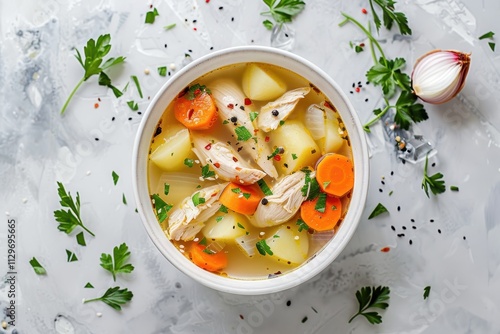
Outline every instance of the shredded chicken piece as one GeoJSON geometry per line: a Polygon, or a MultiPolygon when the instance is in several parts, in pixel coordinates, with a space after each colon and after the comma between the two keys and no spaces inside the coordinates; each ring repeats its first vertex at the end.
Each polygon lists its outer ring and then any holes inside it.
{"type": "MultiPolygon", "coordinates": [[[[255,213],[252,222],[252,224],[258,227],[266,227],[278,225],[290,219],[296,214],[300,207],[307,197],[302,194],[301,190],[305,183],[306,173],[299,171],[284,177],[272,188],[273,195],[271,195],[264,197],[265,200],[260,202],[255,213]]],[[[313,177],[313,173],[309,174],[313,177]]]]}
{"type": "Polygon", "coordinates": [[[261,108],[257,121],[259,129],[268,132],[274,130],[279,126],[280,122],[285,120],[292,112],[300,99],[303,99],[310,91],[309,86],[292,90],[285,93],[275,101],[268,103],[261,108]]]}
{"type": "Polygon", "coordinates": [[[224,183],[202,189],[183,199],[180,204],[170,215],[168,219],[168,227],[165,233],[169,239],[179,241],[179,240],[188,241],[194,239],[197,233],[203,228],[206,221],[218,211],[221,205],[218,200],[222,191],[227,185],[229,183],[224,183]],[[199,198],[203,198],[206,202],[195,205],[193,201],[193,196],[197,193],[199,193],[199,198]]]}
{"type": "Polygon", "coordinates": [[[241,184],[252,184],[263,178],[266,174],[262,171],[254,168],[241,157],[231,146],[225,143],[215,141],[207,137],[193,133],[192,140],[194,146],[193,150],[200,161],[209,163],[212,167],[220,179],[241,184]]]}
{"type": "Polygon", "coordinates": [[[230,128],[237,138],[236,128],[245,127],[248,132],[252,135],[252,138],[239,141],[243,148],[260,167],[269,175],[274,178],[278,178],[278,172],[274,166],[273,161],[267,158],[272,153],[270,148],[265,141],[264,135],[260,131],[256,130],[250,118],[245,106],[245,96],[242,91],[234,81],[227,79],[219,79],[207,85],[210,89],[219,111],[219,117],[226,122],[226,126],[230,128]]]}

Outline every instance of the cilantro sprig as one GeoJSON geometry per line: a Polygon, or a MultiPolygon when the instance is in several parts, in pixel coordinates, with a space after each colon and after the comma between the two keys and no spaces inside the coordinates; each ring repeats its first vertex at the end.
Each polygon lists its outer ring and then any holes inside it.
{"type": "Polygon", "coordinates": [[[58,186],[58,192],[60,199],[60,204],[63,208],[65,207],[69,209],[67,210],[62,209],[54,211],[54,216],[56,221],[59,222],[58,229],[66,234],[70,234],[75,228],[79,226],[92,236],[96,235],[91,231],[84,225],[82,220],[80,216],[80,197],[78,191],[76,197],[76,203],[71,194],[72,193],[66,191],[63,184],[61,182],[57,182],[58,186]]]}
{"type": "Polygon", "coordinates": [[[126,288],[121,290],[119,286],[110,288],[100,297],[86,300],[83,302],[86,303],[96,301],[101,301],[105,303],[111,307],[116,310],[121,310],[121,306],[132,300],[134,294],[126,288]]]}
{"type": "Polygon", "coordinates": [[[301,12],[305,7],[305,2],[300,0],[262,0],[269,8],[269,10],[261,13],[261,15],[267,16],[271,16],[275,22],[274,23],[269,20],[263,21],[263,25],[270,30],[274,27],[275,24],[279,24],[280,25],[284,23],[291,22],[293,18],[301,12]]]}
{"type": "Polygon", "coordinates": [[[107,86],[112,89],[115,94],[121,95],[121,92],[111,84],[111,81],[104,71],[115,65],[125,62],[125,57],[120,56],[116,58],[112,57],[103,62],[104,58],[109,52],[111,49],[111,36],[108,34],[98,36],[97,41],[93,39],[89,39],[84,49],[84,54],[85,58],[83,58],[78,49],[75,49],[76,53],[75,57],[84,69],[84,75],[74,88],[68,97],[61,110],[61,114],[64,114],[72,98],[81,85],[91,77],[95,75],[99,75],[99,84],[107,86]]]}
{"type": "Polygon", "coordinates": [[[108,271],[112,274],[114,282],[116,280],[116,273],[130,273],[134,270],[134,266],[130,263],[126,263],[130,257],[131,254],[128,247],[125,242],[120,245],[114,247],[113,251],[113,255],[104,253],[101,254],[100,263],[101,267],[108,271]]]}
{"type": "Polygon", "coordinates": [[[444,175],[439,172],[431,176],[428,175],[428,157],[427,155],[424,167],[424,176],[422,182],[422,188],[425,192],[428,198],[429,196],[429,188],[434,195],[436,195],[445,192],[446,188],[444,178],[443,180],[444,175]]]}
{"type": "Polygon", "coordinates": [[[356,298],[359,304],[359,309],[357,313],[350,318],[349,323],[351,323],[353,319],[360,315],[364,316],[371,324],[378,324],[382,323],[382,318],[378,312],[374,311],[366,312],[368,309],[373,308],[385,309],[390,305],[386,302],[389,300],[390,288],[381,286],[374,288],[367,286],[362,288],[356,292],[356,298]]]}

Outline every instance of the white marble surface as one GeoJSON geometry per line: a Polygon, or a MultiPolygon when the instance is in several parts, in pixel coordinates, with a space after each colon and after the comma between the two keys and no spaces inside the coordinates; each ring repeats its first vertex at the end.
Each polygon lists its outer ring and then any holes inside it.
{"type": "MultiPolygon", "coordinates": [[[[143,24],[150,2],[125,0],[17,1],[0,1],[0,217],[0,275],[7,273],[7,219],[17,220],[17,245],[16,328],[9,327],[6,332],[22,334],[43,333],[382,333],[500,333],[500,123],[500,56],[476,37],[490,30],[500,33],[498,0],[401,0],[396,6],[407,14],[414,34],[403,38],[394,31],[380,34],[380,40],[388,57],[403,56],[411,65],[420,54],[435,48],[452,48],[472,53],[472,65],[465,89],[451,102],[438,106],[425,105],[431,119],[418,125],[421,133],[438,149],[429,172],[443,171],[447,185],[459,185],[460,192],[450,192],[428,199],[420,188],[424,165],[402,164],[378,125],[373,130],[369,197],[359,228],[341,256],[316,278],[296,288],[272,296],[244,297],[215,292],[187,278],[162,257],[150,241],[134,209],[131,179],[131,158],[133,139],[142,116],[130,110],[125,102],[134,98],[142,111],[166,79],[156,75],[157,66],[183,66],[185,52],[197,58],[214,50],[237,45],[270,45],[270,34],[261,24],[264,4],[258,0],[153,1],[160,14],[154,25],[143,24]],[[132,85],[119,100],[93,78],[77,93],[64,118],[58,114],[61,106],[82,73],[71,48],[82,48],[88,39],[103,33],[112,34],[112,55],[126,55],[127,62],[109,74],[120,89],[137,74],[146,97],[141,100],[132,85]],[[99,295],[115,282],[99,265],[100,254],[123,242],[129,244],[136,269],[131,275],[118,277],[118,284],[135,292],[133,300],[119,313],[102,303],[82,304],[82,299],[99,295]],[[83,218],[96,234],[84,248],[77,245],[74,238],[58,231],[52,212],[59,207],[55,180],[63,182],[72,193],[81,193],[83,218]],[[380,325],[371,325],[359,318],[348,325],[348,320],[357,308],[354,292],[364,285],[388,285],[391,289],[390,305],[380,325]],[[36,276],[28,262],[35,255],[48,271],[46,276],[36,276]],[[391,213],[368,221],[369,213],[381,201],[391,213]],[[65,249],[75,250],[80,261],[67,264],[65,249]],[[424,286],[432,286],[428,300],[422,298],[424,286]],[[121,176],[115,187],[110,172],[115,171],[121,176]],[[178,23],[172,31],[164,31],[163,25],[178,23]],[[96,289],[82,288],[90,280],[96,289]],[[128,205],[122,204],[122,193],[127,197],[128,205]],[[388,253],[379,250],[386,246],[392,247],[388,253]],[[99,97],[99,108],[93,108],[99,97]]],[[[364,36],[350,24],[339,29],[341,10],[366,21],[360,8],[369,6],[366,0],[309,0],[305,10],[290,26],[297,33],[293,52],[319,65],[341,85],[352,100],[363,123],[369,119],[373,109],[381,105],[379,89],[371,85],[350,96],[351,83],[362,80],[372,61],[368,51],[356,55],[348,46],[349,41],[363,42],[364,36]]],[[[7,307],[9,285],[0,283],[0,306],[7,307]]]]}

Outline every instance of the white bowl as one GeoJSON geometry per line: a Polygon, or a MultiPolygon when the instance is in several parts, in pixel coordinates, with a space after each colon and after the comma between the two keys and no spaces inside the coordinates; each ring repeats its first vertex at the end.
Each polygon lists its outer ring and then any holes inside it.
{"type": "Polygon", "coordinates": [[[135,197],[138,211],[148,234],[158,249],[172,264],[191,278],[208,287],[225,292],[246,295],[273,293],[294,287],[315,276],[332,263],[344,248],[355,232],[366,201],[369,171],[367,146],[361,124],[353,107],[339,86],[322,70],[310,62],[294,54],[270,47],[252,46],[244,46],[225,49],[209,54],[194,61],[176,73],[160,90],[153,99],[144,115],[138,130],[133,153],[133,180],[135,197]],[[198,267],[188,259],[167,239],[154,214],[148,189],[147,171],[149,145],[157,124],[167,106],[186,86],[204,74],[228,65],[246,62],[258,62],[267,63],[289,69],[308,80],[323,92],[338,110],[348,132],[353,154],[355,181],[348,213],[334,236],[316,255],[294,270],[270,279],[243,280],[230,278],[211,273],[198,267]]]}

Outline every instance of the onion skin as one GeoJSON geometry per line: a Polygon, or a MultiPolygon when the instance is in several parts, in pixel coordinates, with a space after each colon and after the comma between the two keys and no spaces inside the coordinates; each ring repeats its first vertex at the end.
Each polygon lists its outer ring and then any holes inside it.
{"type": "Polygon", "coordinates": [[[425,102],[433,104],[441,104],[447,102],[453,98],[461,91],[464,86],[470,65],[470,54],[452,50],[434,50],[425,54],[418,58],[414,66],[411,78],[413,93],[425,102]]]}

